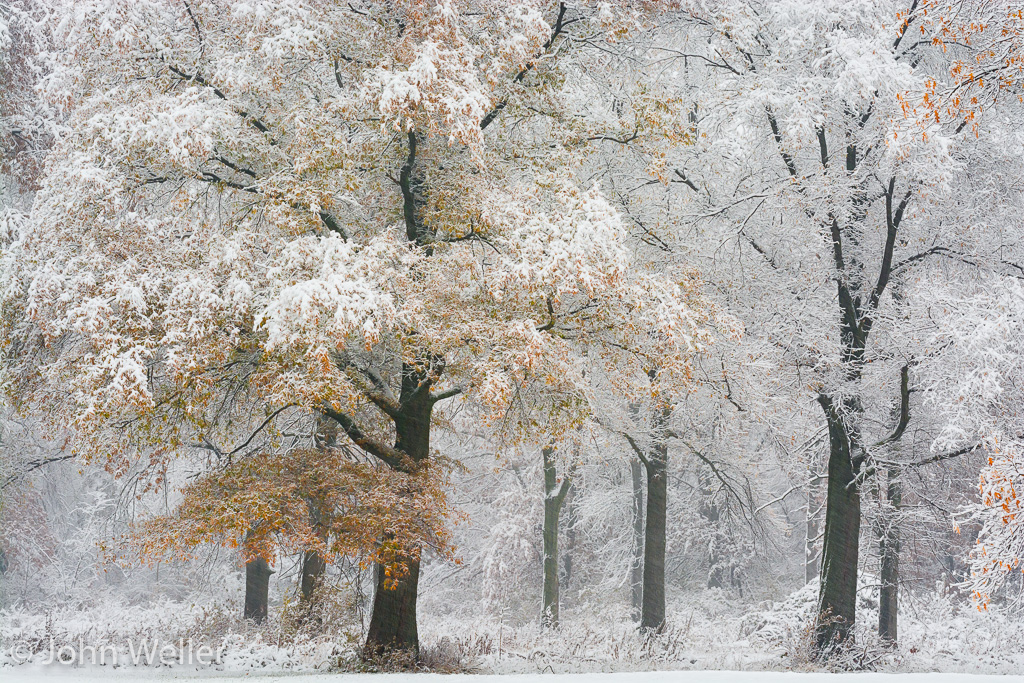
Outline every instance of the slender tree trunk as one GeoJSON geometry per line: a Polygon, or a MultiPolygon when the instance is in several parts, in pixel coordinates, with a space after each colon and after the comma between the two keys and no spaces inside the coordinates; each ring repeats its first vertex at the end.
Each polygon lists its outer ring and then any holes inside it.
{"type": "Polygon", "coordinates": [[[543,461],[545,492],[544,507],[543,550],[543,591],[542,624],[547,627],[554,628],[558,626],[559,616],[559,600],[558,541],[560,512],[569,487],[569,475],[559,480],[557,473],[557,468],[554,447],[548,446],[543,449],[543,461]]]}
{"type": "Polygon", "coordinates": [[[644,529],[644,500],[643,465],[638,459],[629,461],[632,481],[632,560],[630,571],[631,616],[636,623],[641,620],[643,588],[644,529]]]}
{"type": "Polygon", "coordinates": [[[269,581],[272,571],[264,558],[256,558],[246,563],[246,581],[244,605],[244,618],[259,623],[264,622],[268,615],[269,587],[269,581]]]}
{"type": "Polygon", "coordinates": [[[828,424],[830,447],[828,466],[827,504],[822,552],[821,581],[815,642],[817,656],[826,657],[850,638],[855,618],[861,511],[860,494],[856,479],[849,428],[829,396],[821,395],[819,401],[825,411],[828,424]]]}
{"type": "MultiPolygon", "coordinates": [[[[301,598],[304,607],[307,611],[311,608],[315,591],[326,571],[327,564],[325,558],[319,553],[314,550],[306,550],[303,555],[300,586],[301,598]]],[[[310,503],[310,515],[312,527],[322,542],[326,545],[327,537],[324,529],[323,516],[319,507],[315,503],[310,503]]]]}
{"type": "Polygon", "coordinates": [[[557,627],[559,618],[559,582],[557,562],[558,556],[558,509],[550,497],[544,501],[543,558],[543,591],[542,622],[544,626],[552,628],[557,627]]]}
{"type": "Polygon", "coordinates": [[[806,497],[804,556],[804,584],[809,583],[818,577],[820,561],[817,543],[820,521],[819,516],[823,507],[819,502],[819,487],[815,479],[809,486],[806,497]]]}
{"type": "MultiPolygon", "coordinates": [[[[569,590],[575,571],[574,559],[577,541],[578,509],[576,503],[577,488],[573,480],[570,480],[564,505],[566,511],[565,532],[566,542],[562,557],[562,572],[560,580],[560,589],[569,590]]],[[[580,461],[577,452],[576,461],[580,461]]]]}
{"type": "Polygon", "coordinates": [[[648,456],[647,469],[647,496],[644,552],[642,610],[640,627],[644,630],[660,632],[664,629],[666,613],[665,586],[665,564],[667,517],[667,464],[668,446],[665,432],[671,412],[671,406],[664,405],[655,409],[653,430],[654,444],[648,456]]]}
{"type": "Polygon", "coordinates": [[[879,541],[881,565],[881,584],[879,602],[879,617],[878,630],[880,638],[885,642],[892,644],[897,643],[898,627],[898,595],[900,539],[898,522],[899,508],[902,502],[902,496],[899,466],[889,467],[887,476],[888,480],[887,502],[879,541]]]}

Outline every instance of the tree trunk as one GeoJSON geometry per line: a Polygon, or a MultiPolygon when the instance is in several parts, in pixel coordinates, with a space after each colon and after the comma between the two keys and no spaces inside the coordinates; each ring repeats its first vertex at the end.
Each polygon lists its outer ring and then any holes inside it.
{"type": "MultiPolygon", "coordinates": [[[[327,564],[325,558],[319,553],[314,550],[305,550],[301,567],[301,580],[300,584],[301,598],[304,608],[308,611],[312,606],[312,601],[315,591],[326,571],[327,564]]],[[[310,502],[310,519],[313,529],[318,537],[325,546],[327,541],[322,510],[315,502],[310,502]]]]}
{"type": "Polygon", "coordinates": [[[879,617],[878,630],[880,638],[885,642],[892,644],[897,643],[898,627],[898,594],[900,539],[898,521],[899,508],[902,500],[899,466],[893,466],[888,469],[888,488],[887,495],[888,501],[883,518],[882,532],[879,539],[879,548],[881,564],[881,584],[879,600],[879,617]]]}
{"type": "Polygon", "coordinates": [[[819,529],[819,516],[823,506],[819,504],[819,489],[816,479],[809,484],[806,497],[804,556],[804,584],[809,583],[818,577],[820,562],[817,544],[819,529]]]}
{"type": "Polygon", "coordinates": [[[545,627],[554,628],[558,626],[559,616],[559,596],[558,541],[560,512],[569,486],[569,475],[558,481],[554,447],[548,446],[542,450],[545,488],[543,542],[543,592],[542,623],[545,627]]]}
{"type": "MultiPolygon", "coordinates": [[[[363,656],[372,659],[389,653],[408,652],[415,660],[419,655],[416,609],[420,563],[419,549],[414,549],[413,554],[403,559],[408,567],[408,574],[398,580],[394,589],[385,585],[388,578],[385,571],[379,571],[370,622],[363,656]]],[[[400,399],[401,413],[394,418],[396,433],[395,448],[409,457],[415,466],[429,458],[429,443],[432,411],[434,402],[429,390],[429,369],[425,370],[404,363],[400,399]]]]}
{"type": "Polygon", "coordinates": [[[861,507],[848,426],[829,396],[821,395],[819,401],[825,411],[828,424],[830,447],[828,469],[827,502],[822,552],[821,579],[815,640],[815,654],[819,657],[826,657],[849,639],[855,622],[861,507]]]}
{"type": "Polygon", "coordinates": [[[630,460],[630,468],[632,480],[632,528],[633,532],[632,545],[632,563],[630,569],[631,616],[636,623],[641,620],[643,588],[644,528],[644,504],[643,465],[638,459],[630,460]]]}
{"type": "Polygon", "coordinates": [[[385,583],[389,578],[384,570],[377,571],[377,582],[369,628],[363,656],[370,659],[395,653],[407,653],[415,659],[419,654],[416,608],[420,561],[416,558],[407,559],[408,573],[398,581],[396,587],[388,587],[385,583]]]}
{"type": "Polygon", "coordinates": [[[269,587],[269,581],[272,571],[265,559],[259,557],[250,561],[246,565],[246,580],[244,606],[244,618],[259,623],[264,622],[268,615],[269,587]]]}
{"type": "Polygon", "coordinates": [[[665,432],[671,412],[671,406],[664,405],[655,409],[653,430],[654,444],[648,456],[647,469],[647,495],[642,598],[641,629],[660,633],[664,628],[666,612],[665,593],[665,566],[667,515],[667,462],[668,446],[665,432]]]}
{"type": "Polygon", "coordinates": [[[326,562],[322,556],[316,551],[308,550],[304,554],[302,563],[301,574],[301,601],[306,605],[307,609],[312,605],[313,594],[321,581],[326,569],[326,562]]]}

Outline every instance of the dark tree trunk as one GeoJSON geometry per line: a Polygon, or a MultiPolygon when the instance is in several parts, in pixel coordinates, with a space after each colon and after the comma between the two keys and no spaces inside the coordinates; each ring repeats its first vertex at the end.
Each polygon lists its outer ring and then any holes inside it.
{"type": "Polygon", "coordinates": [[[647,496],[644,550],[641,629],[660,633],[664,627],[666,614],[665,591],[665,564],[667,517],[667,462],[668,448],[666,431],[672,407],[665,405],[655,409],[653,430],[654,444],[648,455],[647,470],[647,496]]]}
{"type": "MultiPolygon", "coordinates": [[[[855,421],[861,413],[860,402],[855,390],[837,406],[833,396],[823,393],[818,397],[826,415],[830,440],[826,509],[823,540],[818,622],[815,636],[815,656],[824,658],[850,637],[855,621],[858,550],[861,513],[857,476],[864,458],[855,421]]],[[[860,382],[864,365],[867,340],[873,327],[878,306],[892,276],[894,248],[898,242],[899,229],[914,189],[908,189],[900,200],[896,195],[896,175],[891,176],[883,195],[885,202],[886,237],[877,278],[867,278],[863,249],[864,224],[869,202],[865,175],[856,182],[850,200],[852,208],[845,219],[830,209],[821,226],[831,245],[837,295],[841,357],[847,387],[855,388],[860,382]]],[[[827,133],[823,125],[817,129],[822,173],[833,173],[836,165],[830,166],[827,133]]],[[[854,143],[846,144],[846,170],[849,179],[857,172],[862,156],[854,143]]],[[[799,176],[795,160],[779,147],[791,177],[799,176]]],[[[781,145],[782,140],[777,120],[769,110],[768,121],[776,142],[781,145]]],[[[861,129],[871,117],[871,110],[859,114],[851,110],[851,117],[861,129]]]]}
{"type": "Polygon", "coordinates": [[[554,448],[549,446],[542,450],[545,488],[543,542],[543,591],[542,624],[547,627],[554,628],[558,626],[559,616],[559,598],[558,541],[560,512],[569,487],[569,475],[558,481],[554,448]]]}
{"type": "Polygon", "coordinates": [[[269,581],[272,571],[264,558],[256,558],[246,563],[246,581],[244,605],[244,618],[259,623],[264,622],[268,615],[269,587],[269,581]]]}
{"type": "Polygon", "coordinates": [[[326,570],[326,561],[319,553],[313,550],[304,551],[301,567],[300,596],[300,609],[298,617],[299,624],[319,629],[323,623],[322,617],[315,612],[317,596],[316,592],[321,583],[326,570]]]}
{"type": "Polygon", "coordinates": [[[636,622],[640,622],[642,610],[643,582],[644,536],[644,504],[643,465],[638,459],[630,460],[630,469],[632,480],[632,563],[630,569],[630,590],[632,619],[636,622]]]}
{"type": "MultiPolygon", "coordinates": [[[[419,651],[416,609],[420,563],[419,550],[415,548],[413,556],[403,558],[409,573],[398,580],[396,587],[390,588],[385,584],[388,578],[385,571],[379,571],[368,633],[364,649],[364,657],[373,658],[390,653],[405,652],[418,659],[419,651]]],[[[416,467],[428,458],[431,418],[434,400],[429,391],[429,369],[425,370],[404,363],[400,401],[401,410],[394,418],[396,433],[395,449],[409,458],[411,467],[416,467]]]]}
{"type": "Polygon", "coordinates": [[[855,621],[861,506],[848,426],[829,396],[822,395],[818,399],[825,411],[828,424],[830,448],[828,466],[827,502],[822,553],[821,576],[815,644],[817,657],[826,657],[850,638],[855,621]]]}
{"type": "Polygon", "coordinates": [[[407,653],[414,658],[418,658],[419,653],[416,609],[420,559],[407,559],[408,573],[398,581],[396,587],[388,587],[385,583],[388,578],[385,571],[377,571],[377,582],[369,628],[364,653],[364,658],[372,658],[395,653],[407,653]]]}
{"type": "Polygon", "coordinates": [[[898,521],[899,508],[902,501],[899,466],[893,466],[888,469],[888,502],[883,516],[881,534],[879,540],[879,548],[881,563],[881,584],[879,600],[879,617],[878,630],[880,638],[885,642],[896,643],[898,632],[898,595],[900,539],[898,521]]]}
{"type": "MultiPolygon", "coordinates": [[[[325,558],[319,553],[314,550],[305,550],[301,567],[301,580],[300,584],[301,600],[306,610],[311,608],[314,594],[326,571],[327,564],[325,558]]],[[[320,540],[326,546],[327,536],[324,526],[323,512],[319,505],[314,502],[310,502],[310,521],[313,529],[320,540]]]]}
{"type": "Polygon", "coordinates": [[[820,502],[818,480],[812,480],[807,492],[806,499],[804,557],[804,584],[809,583],[818,577],[820,562],[817,542],[818,538],[820,521],[820,513],[824,507],[820,502]]]}

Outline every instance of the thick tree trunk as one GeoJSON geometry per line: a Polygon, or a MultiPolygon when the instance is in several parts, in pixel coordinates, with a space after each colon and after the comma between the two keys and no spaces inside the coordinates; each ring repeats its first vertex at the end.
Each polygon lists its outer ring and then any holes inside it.
{"type": "Polygon", "coordinates": [[[898,521],[899,508],[902,501],[899,466],[893,466],[888,469],[888,501],[883,518],[879,546],[881,565],[880,575],[881,584],[879,600],[879,617],[878,630],[880,638],[885,642],[893,644],[897,642],[898,628],[898,595],[900,539],[898,521]]]}
{"type": "Polygon", "coordinates": [[[256,558],[246,563],[246,580],[244,606],[244,618],[259,623],[264,622],[268,615],[269,587],[269,581],[272,571],[264,558],[256,558]]]}
{"type": "Polygon", "coordinates": [[[560,512],[569,486],[568,475],[560,481],[557,476],[557,469],[554,449],[549,446],[542,450],[545,488],[543,542],[543,590],[542,623],[545,627],[554,628],[558,626],[559,616],[559,589],[558,544],[560,512]]]}
{"type": "Polygon", "coordinates": [[[321,617],[314,612],[316,605],[316,590],[320,585],[326,570],[326,561],[320,554],[312,550],[304,551],[301,567],[300,594],[300,609],[298,619],[299,624],[319,628],[323,622],[321,617]]]}
{"type": "Polygon", "coordinates": [[[826,657],[850,638],[855,621],[861,506],[848,426],[829,396],[821,395],[819,400],[826,414],[828,424],[830,447],[828,466],[827,502],[822,552],[821,579],[818,608],[818,618],[815,636],[816,656],[826,657]]]}
{"type": "Polygon", "coordinates": [[[632,563],[630,569],[630,581],[631,615],[634,622],[640,622],[642,610],[643,582],[644,534],[644,502],[643,465],[638,459],[630,460],[630,469],[632,481],[632,563]]]}
{"type": "Polygon", "coordinates": [[[302,563],[300,588],[301,592],[301,600],[307,607],[311,606],[314,593],[316,589],[319,585],[326,570],[326,562],[322,556],[315,551],[307,550],[304,554],[302,563]]]}
{"type": "MultiPolygon", "coordinates": [[[[419,550],[415,549],[414,555],[404,559],[409,569],[408,574],[397,581],[396,587],[390,588],[385,585],[387,579],[386,572],[379,571],[368,633],[364,649],[364,657],[373,658],[390,653],[405,652],[418,659],[419,651],[416,609],[420,563],[419,550]]],[[[395,449],[408,456],[413,467],[429,458],[429,443],[432,411],[434,402],[429,390],[428,372],[405,363],[399,402],[402,411],[394,420],[396,431],[395,449]]]]}
{"type": "Polygon", "coordinates": [[[407,559],[408,573],[398,581],[396,587],[388,587],[385,583],[388,577],[385,571],[377,571],[377,582],[369,628],[363,658],[372,658],[397,653],[407,653],[414,658],[418,658],[419,653],[416,608],[420,561],[418,559],[407,559]]]}
{"type": "Polygon", "coordinates": [[[648,456],[647,469],[647,496],[644,553],[641,629],[660,633],[664,628],[666,613],[665,588],[665,564],[667,517],[667,462],[668,446],[665,432],[671,412],[671,407],[666,405],[655,409],[653,430],[654,444],[648,456]]]}

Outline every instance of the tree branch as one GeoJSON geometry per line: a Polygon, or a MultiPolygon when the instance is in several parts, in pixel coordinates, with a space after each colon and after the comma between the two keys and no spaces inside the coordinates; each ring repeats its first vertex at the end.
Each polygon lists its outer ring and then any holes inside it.
{"type": "Polygon", "coordinates": [[[981,444],[977,444],[956,450],[944,453],[934,455],[919,461],[910,463],[901,463],[905,467],[917,467],[958,457],[969,454],[979,448],[981,444]]]}
{"type": "MultiPolygon", "coordinates": [[[[181,79],[197,83],[202,86],[208,88],[220,99],[230,103],[230,101],[226,94],[218,88],[207,81],[198,73],[190,74],[173,65],[168,64],[168,69],[172,72],[178,75],[181,79]]],[[[256,116],[245,110],[233,105],[236,113],[251,124],[255,128],[262,133],[266,134],[270,139],[271,143],[276,145],[277,141],[273,138],[271,129],[262,121],[256,116]]]]}
{"type": "Polygon", "coordinates": [[[773,111],[770,106],[766,106],[766,111],[767,117],[773,136],[790,176],[795,178],[798,174],[793,157],[783,150],[783,142],[779,125],[773,111]]]}
{"type": "Polygon", "coordinates": [[[629,434],[625,432],[619,432],[627,441],[644,466],[649,469],[650,463],[648,459],[633,437],[629,434]]]}
{"type": "Polygon", "coordinates": [[[464,392],[460,387],[453,387],[432,395],[431,400],[435,403],[458,395],[464,392]]]}
{"type": "Polygon", "coordinates": [[[225,455],[229,458],[249,445],[255,437],[281,413],[288,409],[297,405],[298,404],[290,403],[279,408],[269,415],[259,427],[240,445],[225,455]]]}
{"type": "Polygon", "coordinates": [[[362,427],[357,424],[352,417],[342,412],[336,411],[328,406],[322,406],[317,409],[324,415],[332,419],[339,424],[353,443],[366,452],[376,457],[396,471],[409,472],[416,466],[413,460],[406,454],[392,447],[385,445],[369,436],[362,427]]]}
{"type": "Polygon", "coordinates": [[[909,188],[894,212],[892,202],[895,185],[895,176],[892,176],[885,194],[887,234],[882,261],[876,285],[869,298],[869,308],[876,308],[889,281],[892,270],[892,261],[894,248],[898,231],[903,215],[912,193],[909,188]]]}
{"type": "Polygon", "coordinates": [[[694,191],[699,192],[698,187],[686,176],[684,172],[679,169],[674,169],[674,172],[681,180],[684,183],[694,191]]]}
{"type": "Polygon", "coordinates": [[[400,171],[399,185],[403,196],[403,214],[406,227],[408,241],[419,243],[419,228],[416,218],[416,199],[412,184],[412,173],[416,158],[417,141],[415,132],[410,130],[407,135],[409,149],[407,158],[400,171]]]}
{"type": "Polygon", "coordinates": [[[905,364],[901,369],[900,396],[900,416],[896,427],[892,433],[887,437],[872,445],[872,448],[879,447],[896,441],[900,439],[908,426],[910,418],[910,412],[909,401],[910,397],[909,384],[909,364],[905,364]]]}
{"type": "Polygon", "coordinates": [[[49,464],[75,459],[77,455],[64,455],[46,458],[41,458],[27,463],[25,468],[9,476],[0,486],[1,491],[22,478],[26,475],[49,464]]]}

